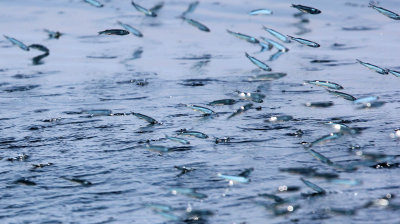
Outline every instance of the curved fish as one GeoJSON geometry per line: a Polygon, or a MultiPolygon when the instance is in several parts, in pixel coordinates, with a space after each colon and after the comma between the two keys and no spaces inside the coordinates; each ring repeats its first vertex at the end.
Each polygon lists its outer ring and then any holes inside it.
{"type": "Polygon", "coordinates": [[[41,61],[41,60],[49,55],[49,52],[44,52],[46,53],[37,56],[33,58],[32,57],[32,61],[33,65],[37,65],[42,64],[41,61]]]}
{"type": "Polygon", "coordinates": [[[272,15],[273,13],[273,11],[268,9],[256,9],[251,11],[250,10],[249,15],[272,15]]]}
{"type": "Polygon", "coordinates": [[[316,48],[320,47],[320,45],[318,43],[308,40],[302,38],[298,38],[294,37],[288,35],[289,38],[301,44],[311,47],[316,48]]]}
{"type": "Polygon", "coordinates": [[[389,72],[385,69],[375,65],[369,63],[363,62],[358,59],[356,59],[357,62],[371,70],[383,75],[387,75],[388,73],[389,72]]]}
{"type": "Polygon", "coordinates": [[[29,47],[22,42],[14,38],[6,36],[7,35],[3,35],[6,39],[10,41],[13,45],[16,45],[22,49],[22,50],[29,51],[29,47]]]}
{"type": "Polygon", "coordinates": [[[223,99],[219,100],[216,100],[209,103],[208,105],[213,106],[231,105],[235,104],[236,102],[236,100],[232,99],[223,99]]]}
{"type": "Polygon", "coordinates": [[[123,22],[118,21],[117,23],[123,27],[124,29],[128,31],[134,35],[138,37],[143,37],[143,34],[138,30],[127,24],[121,23],[123,22]]]}
{"type": "Polygon", "coordinates": [[[251,56],[246,52],[245,51],[245,55],[253,64],[266,71],[272,71],[272,69],[267,65],[261,61],[257,59],[256,58],[251,56]]]}
{"type": "Polygon", "coordinates": [[[164,2],[160,2],[156,4],[156,5],[149,9],[151,11],[155,13],[156,13],[164,6],[164,2]]]}
{"type": "Polygon", "coordinates": [[[377,6],[372,3],[370,3],[369,6],[370,7],[376,10],[380,13],[392,19],[396,20],[400,20],[400,15],[384,8],[380,7],[377,6]]]}
{"type": "Polygon", "coordinates": [[[98,35],[103,35],[101,34],[110,35],[128,35],[129,33],[129,31],[120,29],[109,29],[107,30],[106,30],[98,32],[98,35]]]}
{"type": "Polygon", "coordinates": [[[356,99],[357,98],[349,94],[342,92],[330,90],[326,90],[330,93],[337,96],[350,101],[355,101],[356,99]]]}
{"type": "Polygon", "coordinates": [[[84,2],[88,3],[93,6],[100,8],[104,6],[103,4],[95,0],[84,0],[84,2]]]}
{"type": "Polygon", "coordinates": [[[397,77],[400,77],[400,72],[399,71],[391,70],[389,68],[388,72],[393,75],[397,77]]]}
{"type": "Polygon", "coordinates": [[[270,56],[269,61],[273,61],[278,59],[284,52],[280,51],[277,51],[277,52],[270,56]]]}
{"type": "Polygon", "coordinates": [[[200,106],[194,105],[186,105],[187,107],[192,109],[193,110],[198,111],[204,114],[205,115],[211,115],[215,113],[214,111],[208,108],[200,106]]]}
{"type": "Polygon", "coordinates": [[[132,112],[131,114],[137,117],[146,121],[151,124],[158,124],[160,123],[156,120],[155,119],[143,114],[132,112]]]}
{"type": "Polygon", "coordinates": [[[182,19],[191,25],[198,28],[200,30],[206,32],[210,32],[210,29],[206,26],[199,22],[195,20],[184,17],[181,17],[182,19]]]}
{"type": "Polygon", "coordinates": [[[272,46],[276,48],[280,51],[285,52],[289,51],[289,49],[277,42],[267,38],[261,37],[261,39],[272,45],[272,46]]]}
{"type": "Polygon", "coordinates": [[[316,80],[306,80],[305,82],[309,84],[310,84],[314,85],[328,88],[337,90],[342,89],[344,88],[340,85],[339,84],[328,81],[316,80]]]}
{"type": "Polygon", "coordinates": [[[242,176],[236,176],[224,175],[220,173],[218,173],[217,176],[222,178],[231,182],[238,183],[246,183],[250,182],[250,179],[247,178],[242,176]]]}
{"type": "Polygon", "coordinates": [[[321,12],[320,10],[312,7],[302,5],[298,5],[292,4],[291,7],[295,8],[304,13],[315,14],[320,14],[321,12]]]}
{"type": "Polygon", "coordinates": [[[286,36],[280,33],[279,32],[272,29],[268,28],[264,26],[263,27],[264,31],[265,30],[272,35],[278,39],[286,43],[290,43],[291,42],[289,38],[286,36]]]}
{"type": "Polygon", "coordinates": [[[43,52],[47,52],[45,53],[49,52],[49,49],[46,47],[42,45],[38,44],[33,44],[28,46],[30,50],[31,48],[39,50],[43,52]]]}
{"type": "Polygon", "coordinates": [[[240,34],[242,33],[235,32],[228,30],[226,30],[228,33],[240,39],[242,39],[250,43],[256,44],[260,42],[255,38],[245,34],[240,34]]]}
{"type": "Polygon", "coordinates": [[[146,16],[155,17],[158,15],[154,12],[139,5],[133,2],[135,1],[132,0],[131,3],[134,6],[136,10],[145,14],[146,16]]]}

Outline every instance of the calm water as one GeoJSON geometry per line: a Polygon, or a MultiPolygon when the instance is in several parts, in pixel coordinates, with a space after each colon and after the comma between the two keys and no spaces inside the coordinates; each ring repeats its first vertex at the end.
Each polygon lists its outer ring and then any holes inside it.
{"type": "MultiPolygon", "coordinates": [[[[399,142],[389,136],[400,126],[398,101],[400,78],[390,75],[383,76],[356,63],[356,59],[400,71],[400,21],[392,20],[367,7],[369,1],[300,1],[295,3],[309,5],[322,10],[322,14],[295,17],[297,10],[290,7],[291,1],[202,1],[190,17],[203,23],[211,29],[210,33],[203,32],[177,18],[187,7],[190,1],[167,1],[155,18],[145,16],[133,8],[129,1],[104,1],[105,7],[97,8],[79,0],[19,0],[1,2],[0,31],[27,44],[42,44],[51,50],[41,65],[33,65],[31,59],[42,53],[36,50],[23,51],[5,39],[0,39],[0,131],[0,223],[180,223],[172,218],[187,219],[189,215],[185,210],[209,210],[214,215],[204,215],[200,220],[187,223],[400,223],[399,198],[390,199],[390,206],[366,205],[388,194],[399,195],[400,181],[398,168],[375,169],[361,164],[351,172],[329,166],[315,159],[300,143],[313,141],[334,131],[324,123],[331,121],[344,122],[349,126],[363,131],[359,134],[345,136],[324,144],[318,144],[311,148],[343,167],[366,160],[356,152],[399,155],[399,142]],[[274,38],[262,29],[263,25],[287,34],[321,43],[321,48],[310,48],[294,42],[284,45],[291,50],[273,61],[267,61],[276,50],[259,53],[261,48],[227,34],[226,29],[258,37],[274,38]],[[263,103],[254,103],[253,109],[227,120],[230,114],[249,101],[241,101],[231,106],[211,107],[218,115],[205,117],[181,104],[205,105],[214,100],[229,98],[239,100],[235,91],[258,92],[267,95],[263,103]],[[359,109],[351,102],[330,94],[323,88],[303,83],[315,79],[339,83],[344,87],[343,91],[356,97],[379,96],[386,104],[379,108],[359,109]],[[161,154],[146,149],[146,141],[150,139],[151,144],[172,147],[183,146],[176,142],[164,140],[165,135],[174,136],[176,131],[184,128],[206,133],[209,139],[183,137],[191,142],[189,149],[161,154]],[[358,186],[338,184],[325,179],[283,172],[279,168],[310,167],[322,172],[337,173],[341,178],[362,181],[358,186]],[[284,78],[272,81],[249,82],[249,77],[265,73],[258,69],[244,56],[244,52],[266,62],[274,71],[288,73],[284,78]],[[134,116],[90,116],[87,111],[100,109],[120,113],[138,112],[151,116],[163,124],[152,126],[134,116]],[[98,31],[119,27],[117,21],[129,24],[142,32],[145,36],[97,36],[98,31]],[[258,196],[264,193],[275,194],[283,198],[295,198],[279,208],[295,207],[295,211],[284,215],[276,215],[271,208],[275,201],[258,196]],[[247,168],[254,168],[249,183],[230,184],[216,174],[237,175],[247,168]],[[170,193],[172,187],[193,188],[208,197],[201,199],[170,193]],[[301,182],[300,176],[325,189],[328,193],[315,197],[300,196],[314,191],[301,182]],[[308,108],[303,103],[333,100],[334,106],[327,108],[308,108]],[[248,11],[264,7],[273,10],[273,15],[249,16],[248,11]],[[274,123],[265,122],[271,115],[291,115],[293,120],[274,123]],[[152,202],[173,207],[172,211],[163,213],[149,207],[152,202]],[[299,192],[277,193],[278,187],[283,185],[300,187],[299,192]],[[60,39],[48,39],[44,29],[63,32],[60,39]],[[342,215],[329,212],[331,208],[350,210],[355,209],[355,214],[342,215]],[[185,166],[196,170],[182,175],[174,166],[185,166]],[[231,137],[231,143],[215,144],[215,138],[231,137]],[[69,181],[64,178],[90,181],[91,186],[69,181]],[[287,135],[300,129],[305,133],[300,137],[287,135]],[[36,170],[32,164],[53,164],[36,170]],[[309,63],[314,60],[332,60],[327,63],[309,63]],[[22,182],[21,177],[34,183],[22,182]],[[15,158],[24,154],[29,158],[15,158]]],[[[380,6],[400,14],[400,4],[395,0],[382,1],[380,6]]],[[[152,8],[158,1],[137,1],[145,7],[152,8]]]]}

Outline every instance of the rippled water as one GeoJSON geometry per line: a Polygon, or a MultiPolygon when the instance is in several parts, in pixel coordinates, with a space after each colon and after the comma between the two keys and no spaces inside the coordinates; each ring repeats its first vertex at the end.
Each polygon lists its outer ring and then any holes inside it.
{"type": "MultiPolygon", "coordinates": [[[[389,136],[400,125],[398,117],[399,78],[392,75],[383,76],[356,63],[356,59],[399,71],[400,34],[399,22],[388,18],[367,7],[368,1],[327,1],[299,2],[322,10],[322,14],[293,17],[299,11],[290,7],[291,1],[202,1],[190,16],[208,26],[212,32],[202,32],[177,18],[188,6],[189,1],[167,1],[156,18],[146,17],[132,7],[129,1],[104,1],[105,7],[96,8],[82,1],[19,0],[1,2],[0,26],[2,33],[28,44],[42,44],[51,50],[41,65],[33,65],[31,59],[41,53],[35,50],[24,52],[5,39],[1,39],[0,86],[0,174],[0,223],[150,223],[181,222],[169,219],[188,216],[187,209],[212,211],[213,215],[203,216],[199,223],[400,223],[399,206],[377,205],[376,200],[388,194],[398,195],[400,186],[399,169],[376,169],[360,164],[355,171],[345,171],[322,163],[311,156],[300,143],[313,141],[333,131],[325,122],[337,121],[362,130],[360,134],[344,136],[325,144],[316,145],[311,148],[344,167],[364,160],[357,152],[398,155],[399,142],[389,136]],[[299,197],[281,207],[294,206],[296,210],[285,215],[276,215],[271,208],[275,201],[257,196],[264,193],[276,194],[283,198],[296,197],[313,191],[300,180],[301,175],[278,171],[290,167],[310,167],[322,172],[336,173],[343,179],[360,180],[363,184],[355,186],[340,185],[323,178],[303,177],[328,191],[325,195],[299,197]],[[273,61],[267,61],[276,50],[259,53],[260,48],[227,34],[226,29],[254,36],[274,38],[262,29],[263,25],[287,34],[319,42],[322,47],[314,49],[296,43],[284,44],[291,50],[273,61]],[[254,103],[253,109],[227,120],[230,113],[249,102],[241,101],[231,106],[211,107],[218,115],[205,117],[181,104],[207,105],[210,101],[227,98],[238,99],[236,90],[266,94],[264,103],[254,103]],[[330,94],[323,88],[304,84],[304,80],[326,80],[341,84],[346,92],[356,97],[379,96],[386,104],[379,108],[357,109],[353,103],[330,94]],[[150,139],[151,144],[172,147],[183,146],[178,143],[163,139],[165,135],[174,136],[176,131],[184,128],[206,133],[209,139],[183,137],[191,142],[189,149],[161,154],[146,149],[146,141],[150,139]],[[272,81],[249,82],[250,77],[262,73],[244,56],[245,52],[266,62],[274,71],[288,73],[284,78],[272,81]],[[117,21],[129,24],[143,32],[144,38],[132,36],[97,36],[98,31],[119,27],[117,21]],[[134,112],[146,114],[160,121],[162,125],[150,125],[134,116],[89,116],[100,109],[111,110],[113,114],[134,112]],[[216,174],[237,175],[247,168],[254,168],[249,182],[230,185],[216,174]],[[173,187],[194,188],[208,197],[202,200],[170,192],[173,187]],[[333,100],[334,106],[327,108],[308,108],[303,103],[333,100]],[[273,10],[274,15],[248,16],[250,10],[265,7],[273,10]],[[265,122],[271,115],[291,115],[293,120],[275,123],[265,122]],[[171,212],[161,213],[149,207],[151,203],[168,205],[174,208],[171,212]],[[356,209],[356,214],[339,215],[329,212],[329,208],[356,209]],[[277,193],[278,186],[300,186],[299,192],[277,193]],[[48,39],[44,29],[63,32],[61,39],[48,39]],[[174,166],[185,166],[196,169],[183,175],[174,166]],[[231,137],[230,143],[215,144],[215,138],[231,137]],[[300,129],[305,133],[300,137],[287,135],[300,129]],[[88,184],[67,181],[74,178],[92,183],[88,184]],[[327,63],[310,63],[314,60],[333,60],[327,63]],[[36,169],[32,164],[49,164],[36,169]],[[363,206],[369,202],[375,202],[373,206],[363,206]]],[[[400,13],[398,1],[381,1],[381,6],[400,13]]],[[[138,1],[143,6],[151,8],[157,1],[138,1]]],[[[389,204],[399,205],[399,199],[393,198],[389,204]]]]}

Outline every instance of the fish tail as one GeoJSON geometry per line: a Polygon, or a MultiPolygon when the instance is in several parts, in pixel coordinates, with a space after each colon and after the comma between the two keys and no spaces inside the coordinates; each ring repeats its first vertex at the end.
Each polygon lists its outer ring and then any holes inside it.
{"type": "Polygon", "coordinates": [[[358,59],[356,59],[357,62],[361,64],[363,62],[358,59]]]}

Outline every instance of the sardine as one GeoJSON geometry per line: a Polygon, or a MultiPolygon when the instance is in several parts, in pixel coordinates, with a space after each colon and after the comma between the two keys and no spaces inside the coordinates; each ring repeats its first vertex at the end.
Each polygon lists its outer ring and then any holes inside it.
{"type": "Polygon", "coordinates": [[[209,103],[208,105],[213,106],[231,105],[235,104],[236,102],[236,100],[232,99],[223,99],[219,100],[216,100],[209,103]]]}
{"type": "Polygon", "coordinates": [[[370,103],[375,101],[379,99],[379,97],[375,96],[370,96],[366,97],[360,98],[354,101],[354,104],[359,104],[370,103]]]}
{"type": "Polygon", "coordinates": [[[205,115],[211,115],[216,113],[212,110],[208,108],[200,106],[194,105],[186,105],[187,107],[192,109],[193,110],[198,111],[204,114],[205,115]]]}
{"type": "Polygon", "coordinates": [[[375,65],[369,63],[363,62],[357,59],[356,60],[357,62],[371,70],[383,75],[387,75],[388,73],[389,72],[385,69],[375,65]]]}
{"type": "Polygon", "coordinates": [[[342,92],[330,90],[326,90],[330,93],[337,96],[350,101],[355,101],[356,99],[357,98],[349,94],[342,92]]]}
{"type": "Polygon", "coordinates": [[[308,102],[304,104],[305,106],[309,107],[320,108],[324,108],[333,106],[335,104],[331,101],[325,101],[321,102],[308,102]]]}
{"type": "Polygon", "coordinates": [[[327,192],[324,189],[313,183],[309,181],[304,179],[305,178],[300,178],[301,181],[307,186],[315,191],[320,194],[324,194],[327,192]]]}
{"type": "Polygon", "coordinates": [[[210,32],[210,29],[206,26],[195,20],[184,17],[181,17],[182,19],[191,25],[198,28],[200,30],[206,32],[210,32]]]}
{"type": "Polygon", "coordinates": [[[147,144],[146,147],[146,149],[162,154],[162,153],[166,153],[170,151],[168,147],[163,146],[159,145],[153,145],[147,144]]]}
{"type": "Polygon", "coordinates": [[[84,186],[88,186],[93,184],[89,181],[83,179],[73,178],[61,177],[62,179],[67,180],[71,182],[77,183],[82,185],[84,186]]]}
{"type": "Polygon", "coordinates": [[[382,106],[387,102],[381,101],[376,101],[369,103],[365,103],[358,107],[358,109],[364,109],[373,108],[377,108],[382,106]]]}
{"type": "Polygon", "coordinates": [[[249,103],[250,104],[247,104],[243,106],[242,106],[230,115],[227,119],[229,119],[246,111],[252,108],[253,104],[249,103]]]}
{"type": "Polygon", "coordinates": [[[301,5],[297,5],[293,4],[292,5],[291,7],[296,8],[302,12],[304,13],[315,14],[320,14],[321,12],[321,11],[315,8],[310,7],[301,5]]]}
{"type": "Polygon", "coordinates": [[[352,186],[357,186],[362,184],[362,181],[361,180],[353,179],[332,179],[328,181],[331,183],[343,185],[352,186]]]}
{"type": "Polygon", "coordinates": [[[29,47],[22,42],[14,38],[6,36],[7,35],[3,35],[6,39],[10,41],[13,45],[16,45],[22,49],[22,50],[29,51],[29,47]]]}
{"type": "Polygon", "coordinates": [[[166,135],[166,139],[167,139],[178,142],[182,144],[190,144],[190,143],[189,141],[182,138],[169,136],[166,135]]]}
{"type": "Polygon", "coordinates": [[[257,75],[253,77],[250,78],[249,81],[271,81],[285,77],[288,74],[286,73],[282,73],[276,72],[278,73],[270,73],[257,75]]]}
{"type": "Polygon", "coordinates": [[[327,135],[325,135],[312,142],[311,141],[311,146],[318,144],[324,144],[331,141],[339,138],[343,136],[343,133],[339,132],[335,133],[331,133],[327,135]]]}
{"type": "Polygon", "coordinates": [[[85,113],[90,115],[91,116],[110,116],[112,115],[112,111],[107,109],[93,109],[95,110],[90,110],[82,111],[85,113]]]}
{"type": "Polygon", "coordinates": [[[199,138],[204,139],[208,138],[209,136],[203,133],[196,131],[189,131],[184,129],[179,131],[178,130],[178,135],[182,135],[195,137],[199,138]]]}
{"type": "Polygon", "coordinates": [[[45,53],[49,52],[49,49],[46,47],[42,45],[38,44],[33,44],[28,46],[30,50],[31,48],[36,49],[43,52],[47,52],[45,53]]]}
{"type": "Polygon", "coordinates": [[[164,2],[160,2],[156,4],[156,5],[149,9],[150,11],[156,13],[164,6],[164,2]]]}
{"type": "Polygon", "coordinates": [[[389,68],[388,72],[393,75],[397,77],[400,77],[400,72],[399,71],[391,70],[389,68]]]}
{"type": "Polygon", "coordinates": [[[48,33],[49,39],[56,38],[54,39],[59,39],[59,37],[63,36],[61,35],[63,34],[57,31],[56,32],[45,29],[44,28],[44,32],[48,33]]]}
{"type": "Polygon", "coordinates": [[[118,21],[117,23],[120,25],[126,30],[138,37],[143,37],[143,34],[138,30],[127,24],[121,23],[123,22],[118,21]]]}
{"type": "Polygon", "coordinates": [[[264,31],[265,30],[272,35],[283,42],[288,43],[290,43],[291,42],[289,38],[287,37],[289,36],[286,36],[280,33],[279,32],[272,29],[268,28],[264,26],[263,27],[264,31]]]}
{"type": "Polygon", "coordinates": [[[146,16],[155,17],[158,15],[154,12],[139,5],[133,2],[135,1],[132,0],[131,3],[134,6],[136,10],[145,14],[146,16]]]}
{"type": "Polygon", "coordinates": [[[224,175],[220,173],[218,173],[217,176],[229,181],[231,183],[246,183],[250,182],[250,179],[247,178],[242,176],[236,176],[224,175]]]}
{"type": "Polygon", "coordinates": [[[265,121],[270,122],[275,122],[284,121],[288,121],[293,119],[293,117],[289,115],[282,115],[280,116],[272,116],[267,120],[265,121]]]}
{"type": "Polygon", "coordinates": [[[187,188],[182,188],[176,187],[174,188],[170,188],[170,192],[175,195],[180,194],[194,198],[199,199],[204,199],[208,196],[202,193],[199,193],[195,190],[197,189],[187,188]]]}
{"type": "Polygon", "coordinates": [[[99,2],[96,0],[84,0],[84,2],[88,3],[93,6],[100,8],[104,6],[104,5],[99,2]]]}
{"type": "Polygon", "coordinates": [[[184,17],[189,13],[195,12],[194,11],[197,7],[199,5],[199,1],[195,1],[195,2],[190,3],[187,9],[187,10],[182,13],[182,17],[184,17]]]}
{"type": "Polygon", "coordinates": [[[273,11],[268,9],[256,9],[251,11],[250,10],[249,15],[272,15],[273,13],[273,11]]]}
{"type": "Polygon", "coordinates": [[[320,47],[320,45],[318,43],[308,40],[302,38],[298,38],[294,37],[288,35],[289,38],[301,44],[311,47],[316,48],[320,47]]]}
{"type": "Polygon", "coordinates": [[[144,120],[153,125],[154,124],[158,124],[160,123],[156,120],[155,119],[143,114],[132,112],[131,114],[139,118],[144,120]]]}
{"type": "Polygon", "coordinates": [[[103,34],[108,35],[128,35],[129,33],[129,31],[120,29],[108,29],[110,30],[106,30],[98,32],[99,35],[103,34]]]}
{"type": "Polygon", "coordinates": [[[262,103],[264,98],[267,97],[263,94],[259,93],[253,93],[245,92],[235,91],[237,92],[239,97],[242,99],[248,100],[258,103],[262,103]]]}
{"type": "Polygon", "coordinates": [[[376,10],[380,13],[392,19],[396,20],[400,20],[400,15],[391,11],[388,10],[381,7],[379,7],[375,5],[372,3],[370,3],[369,6],[370,7],[376,10]]]}
{"type": "Polygon", "coordinates": [[[357,131],[344,124],[336,123],[332,122],[328,122],[327,124],[334,128],[337,131],[342,133],[355,134],[357,133],[357,131]]]}
{"type": "Polygon", "coordinates": [[[277,51],[277,52],[270,56],[269,61],[273,61],[278,59],[281,55],[283,55],[284,52],[280,51],[277,51]]]}
{"type": "Polygon", "coordinates": [[[280,51],[285,52],[289,51],[289,49],[277,42],[267,38],[262,37],[260,38],[270,44],[276,48],[280,51]]]}
{"type": "Polygon", "coordinates": [[[253,64],[266,71],[272,71],[272,69],[267,65],[261,61],[251,56],[246,52],[245,51],[245,55],[253,64]]]}
{"type": "Polygon", "coordinates": [[[240,34],[242,33],[235,32],[228,30],[226,30],[228,33],[238,38],[246,41],[250,43],[256,44],[260,42],[255,38],[245,34],[240,34]]]}

